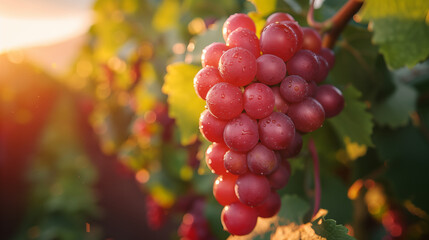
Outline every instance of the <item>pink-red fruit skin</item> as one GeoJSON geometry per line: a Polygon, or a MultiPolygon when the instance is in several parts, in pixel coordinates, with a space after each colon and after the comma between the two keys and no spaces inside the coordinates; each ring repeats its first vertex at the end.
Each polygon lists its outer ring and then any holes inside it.
{"type": "Polygon", "coordinates": [[[233,203],[224,207],[221,214],[221,221],[224,228],[228,232],[233,235],[241,236],[246,235],[253,231],[253,230],[256,225],[258,216],[258,212],[256,209],[239,202],[233,203]]]}
{"type": "Polygon", "coordinates": [[[232,84],[238,86],[243,86],[247,85],[253,81],[256,75],[257,69],[257,65],[255,56],[249,51],[243,48],[236,47],[230,49],[223,54],[220,59],[219,64],[219,71],[224,81],[232,84]]]}

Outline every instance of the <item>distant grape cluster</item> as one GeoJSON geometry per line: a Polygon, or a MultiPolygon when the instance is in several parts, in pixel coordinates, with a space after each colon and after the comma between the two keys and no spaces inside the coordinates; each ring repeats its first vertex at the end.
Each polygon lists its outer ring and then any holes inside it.
{"type": "Polygon", "coordinates": [[[322,47],[320,35],[315,29],[299,26],[292,16],[286,13],[275,13],[269,16],[258,40],[254,22],[245,14],[238,13],[230,16],[223,25],[223,38],[227,44],[216,42],[209,45],[203,50],[201,61],[203,67],[194,77],[194,85],[197,95],[206,101],[206,109],[201,115],[199,122],[200,131],[205,138],[214,143],[206,150],[206,162],[211,171],[218,175],[213,187],[214,198],[224,207],[220,218],[226,231],[234,235],[245,235],[254,230],[258,217],[267,218],[276,215],[280,208],[281,202],[280,197],[276,190],[283,188],[287,183],[290,175],[290,166],[287,159],[295,156],[301,151],[302,143],[301,134],[311,132],[321,127],[325,119],[339,114],[344,107],[344,99],[341,92],[332,85],[316,85],[324,81],[334,64],[335,58],[333,51],[322,47]]]}

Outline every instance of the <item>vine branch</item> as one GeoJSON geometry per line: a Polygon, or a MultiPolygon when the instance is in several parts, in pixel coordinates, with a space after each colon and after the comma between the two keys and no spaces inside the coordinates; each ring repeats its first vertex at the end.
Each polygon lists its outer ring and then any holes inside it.
{"type": "Polygon", "coordinates": [[[344,4],[342,8],[333,16],[329,19],[321,23],[315,21],[313,17],[314,9],[314,0],[312,0],[307,16],[307,21],[310,26],[320,31],[326,32],[323,36],[322,43],[322,47],[333,48],[340,34],[344,29],[347,24],[360,9],[362,7],[364,0],[350,0],[344,4]]]}
{"type": "Polygon", "coordinates": [[[321,191],[319,163],[319,158],[317,152],[317,150],[315,146],[313,138],[310,138],[308,145],[309,150],[311,154],[313,162],[314,174],[315,194],[314,205],[313,216],[315,216],[318,212],[320,207],[321,191]]]}

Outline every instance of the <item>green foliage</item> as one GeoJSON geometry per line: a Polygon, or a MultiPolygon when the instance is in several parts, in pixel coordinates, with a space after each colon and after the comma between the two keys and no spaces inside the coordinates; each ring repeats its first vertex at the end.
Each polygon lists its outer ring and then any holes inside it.
{"type": "Polygon", "coordinates": [[[429,23],[427,18],[427,14],[429,7],[429,2],[425,0],[416,0],[412,1],[406,0],[366,0],[360,14],[364,21],[370,21],[373,23],[374,37],[373,39],[374,43],[380,45],[380,52],[384,54],[387,62],[392,68],[398,68],[405,65],[411,67],[424,60],[429,56],[429,29],[429,23]]]}
{"type": "Polygon", "coordinates": [[[305,221],[303,221],[305,214],[309,211],[310,207],[308,203],[299,197],[295,195],[286,195],[281,198],[281,202],[282,206],[278,214],[279,219],[279,223],[284,224],[294,223],[299,224],[301,224],[305,221]]]}
{"type": "Polygon", "coordinates": [[[100,211],[97,206],[95,196],[92,187],[96,178],[96,173],[88,158],[82,151],[76,131],[75,116],[72,111],[74,107],[69,96],[60,98],[42,136],[33,164],[30,168],[29,177],[32,189],[29,194],[28,211],[21,226],[21,230],[14,239],[28,239],[27,234],[30,228],[37,229],[38,233],[38,239],[58,239],[62,240],[85,239],[99,239],[100,233],[96,224],[92,224],[92,233],[85,232],[85,224],[99,217],[100,211]],[[52,143],[56,144],[53,149],[52,143]]]}
{"type": "Polygon", "coordinates": [[[390,74],[387,69],[383,60],[378,53],[378,48],[371,43],[371,34],[365,29],[359,26],[349,25],[342,34],[342,39],[337,42],[335,50],[336,58],[337,59],[334,67],[331,71],[328,78],[328,82],[340,87],[351,84],[359,90],[363,95],[363,99],[373,101],[379,97],[380,92],[391,91],[392,87],[390,74]]]}
{"type": "Polygon", "coordinates": [[[345,106],[342,112],[337,116],[328,120],[328,121],[339,135],[342,138],[349,137],[351,141],[356,142],[360,144],[364,144],[368,146],[373,146],[371,138],[372,130],[373,126],[371,114],[366,111],[366,105],[358,99],[361,97],[361,93],[357,89],[352,86],[350,86],[343,90],[343,94],[345,99],[345,106]]]}
{"type": "Polygon", "coordinates": [[[195,66],[183,63],[174,63],[176,64],[169,65],[167,69],[167,73],[165,77],[165,83],[162,91],[168,95],[168,102],[170,107],[169,112],[170,116],[176,119],[181,135],[181,143],[185,145],[189,144],[196,140],[199,133],[199,119],[200,113],[204,110],[205,102],[196,95],[193,86],[193,79],[195,75],[199,70],[199,68],[195,66]]]}
{"type": "Polygon", "coordinates": [[[396,79],[395,83],[396,87],[395,92],[386,98],[373,104],[370,109],[376,123],[381,126],[388,126],[394,128],[406,125],[409,121],[410,114],[416,110],[416,104],[417,94],[414,88],[413,88],[403,83],[396,79]]]}
{"type": "Polygon", "coordinates": [[[327,239],[328,240],[353,240],[354,238],[349,235],[348,234],[348,229],[345,227],[341,225],[337,225],[335,220],[330,219],[326,219],[323,217],[321,217],[312,222],[312,227],[316,234],[327,239]]]}
{"type": "Polygon", "coordinates": [[[322,192],[320,206],[323,209],[328,209],[328,216],[343,224],[352,222],[353,212],[353,208],[351,200],[347,196],[347,188],[345,184],[337,177],[326,172],[321,172],[321,186],[322,192]]]}

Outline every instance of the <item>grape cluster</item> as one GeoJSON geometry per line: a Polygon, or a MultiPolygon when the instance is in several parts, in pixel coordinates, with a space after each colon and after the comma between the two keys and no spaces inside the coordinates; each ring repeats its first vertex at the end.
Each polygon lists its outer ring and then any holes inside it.
{"type": "Polygon", "coordinates": [[[302,145],[301,134],[311,132],[321,127],[325,119],[339,114],[344,107],[344,100],[341,92],[332,85],[318,85],[327,77],[329,70],[333,67],[335,59],[333,51],[322,47],[320,34],[312,28],[302,27],[287,13],[274,13],[268,17],[266,24],[258,39],[254,22],[245,14],[235,14],[230,16],[223,25],[223,38],[227,44],[216,42],[205,47],[202,54],[202,68],[194,77],[194,87],[197,95],[206,101],[206,109],[201,115],[199,122],[200,131],[205,138],[214,143],[206,150],[206,162],[211,171],[218,175],[213,187],[214,197],[224,208],[220,217],[225,230],[234,235],[246,235],[253,230],[259,217],[266,218],[274,216],[279,211],[281,203],[280,197],[276,191],[287,184],[290,174],[290,166],[287,159],[295,156],[300,152],[302,145]]]}

